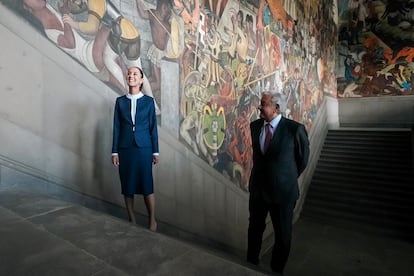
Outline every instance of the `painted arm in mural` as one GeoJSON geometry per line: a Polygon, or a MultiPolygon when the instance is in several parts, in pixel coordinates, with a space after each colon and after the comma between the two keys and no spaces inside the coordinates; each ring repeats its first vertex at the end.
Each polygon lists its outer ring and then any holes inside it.
{"type": "MultiPolygon", "coordinates": [[[[76,43],[72,27],[68,24],[64,22],[62,17],[63,27],[63,35],[58,36],[57,44],[62,47],[73,49],[76,47],[76,43]]],[[[69,7],[67,5],[63,4],[63,5],[59,7],[60,13],[64,15],[69,13],[70,11],[69,7]]]]}
{"type": "Polygon", "coordinates": [[[157,3],[157,6],[155,10],[145,10],[145,7],[143,5],[143,0],[136,0],[138,13],[143,19],[147,19],[150,21],[151,33],[153,42],[156,47],[161,51],[165,50],[168,42],[171,30],[170,19],[172,6],[168,2],[164,0],[163,1],[159,0],[157,3]]]}
{"type": "MultiPolygon", "coordinates": [[[[167,16],[165,16],[169,18],[159,18],[157,15],[160,13],[157,11],[162,11],[162,4],[159,5],[156,10],[148,10],[144,4],[144,0],[136,0],[137,7],[137,11],[139,16],[144,19],[150,20],[150,24],[154,43],[158,48],[162,50],[165,49],[165,57],[169,59],[175,59],[179,57],[182,47],[180,47],[180,39],[185,39],[180,36],[182,32],[180,29],[180,18],[173,12],[168,12],[167,16]],[[170,39],[169,43],[168,45],[168,39],[170,39]],[[169,14],[171,14],[171,19],[170,17],[169,14]],[[170,23],[168,19],[170,19],[170,23]]],[[[168,8],[171,9],[171,7],[167,5],[168,8]]]]}
{"type": "Polygon", "coordinates": [[[181,16],[184,20],[186,24],[190,24],[193,31],[197,30],[199,20],[200,12],[200,5],[199,0],[196,0],[192,1],[194,5],[191,5],[191,1],[185,0],[174,0],[174,3],[176,7],[180,10],[180,14],[181,16]]]}
{"type": "Polygon", "coordinates": [[[85,34],[94,35],[98,32],[102,18],[105,13],[106,9],[106,0],[88,0],[88,16],[87,21],[83,22],[78,22],[73,20],[71,16],[67,14],[63,16],[64,22],[69,24],[73,28],[79,30],[85,34]]]}
{"type": "Polygon", "coordinates": [[[149,19],[149,14],[148,10],[144,7],[143,1],[145,0],[136,0],[137,11],[139,16],[143,19],[149,19]]]}

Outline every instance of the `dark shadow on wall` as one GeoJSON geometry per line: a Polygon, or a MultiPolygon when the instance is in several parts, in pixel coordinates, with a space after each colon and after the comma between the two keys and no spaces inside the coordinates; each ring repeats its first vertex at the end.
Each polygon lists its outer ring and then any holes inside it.
{"type": "MultiPolygon", "coordinates": [[[[107,195],[108,191],[105,187],[104,183],[107,183],[107,174],[118,174],[118,169],[112,167],[111,162],[111,156],[112,134],[112,120],[106,120],[103,118],[108,118],[108,116],[100,116],[95,126],[94,133],[94,140],[93,167],[93,177],[96,181],[99,191],[104,199],[107,195]],[[104,168],[113,168],[109,171],[104,168]]],[[[114,186],[119,187],[119,195],[120,193],[120,185],[117,181],[116,183],[112,183],[114,186]]],[[[107,110],[107,107],[102,109],[103,110],[107,110]]]]}

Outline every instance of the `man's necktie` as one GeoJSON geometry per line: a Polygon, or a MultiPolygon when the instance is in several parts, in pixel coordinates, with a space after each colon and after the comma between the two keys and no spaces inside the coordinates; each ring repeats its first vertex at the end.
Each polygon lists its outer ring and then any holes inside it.
{"type": "Polygon", "coordinates": [[[269,123],[268,122],[265,126],[265,140],[264,144],[263,151],[266,152],[268,147],[270,143],[271,137],[272,139],[271,124],[269,123]]]}

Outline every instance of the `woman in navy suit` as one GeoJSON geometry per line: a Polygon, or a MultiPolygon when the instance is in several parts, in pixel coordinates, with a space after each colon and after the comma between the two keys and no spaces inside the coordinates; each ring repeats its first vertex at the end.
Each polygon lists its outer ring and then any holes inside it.
{"type": "Polygon", "coordinates": [[[119,171],[121,186],[121,191],[124,197],[129,219],[132,223],[136,223],[134,212],[134,194],[143,194],[149,218],[148,227],[151,231],[156,231],[157,227],[157,223],[155,217],[155,201],[152,170],[152,164],[159,163],[158,135],[154,99],[142,93],[141,90],[143,85],[144,77],[142,69],[135,67],[130,67],[127,72],[126,81],[129,88],[129,94],[117,97],[114,111],[112,158],[112,164],[119,167],[119,171]]]}
{"type": "Polygon", "coordinates": [[[307,164],[309,155],[309,143],[305,127],[301,124],[281,116],[277,94],[264,93],[259,107],[260,113],[260,118],[250,124],[253,152],[253,167],[251,173],[249,185],[249,219],[248,238],[247,261],[253,264],[258,265],[263,233],[266,226],[266,216],[270,214],[274,232],[275,243],[272,252],[271,265],[272,271],[282,274],[289,255],[292,235],[292,229],[293,211],[299,195],[299,191],[297,178],[304,170],[307,164]]]}

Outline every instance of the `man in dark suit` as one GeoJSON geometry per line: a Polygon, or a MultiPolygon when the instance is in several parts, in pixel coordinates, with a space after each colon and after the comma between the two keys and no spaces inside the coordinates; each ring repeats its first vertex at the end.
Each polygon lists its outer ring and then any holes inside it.
{"type": "Polygon", "coordinates": [[[253,166],[250,177],[249,188],[250,195],[249,202],[249,219],[248,238],[247,261],[258,266],[263,234],[266,226],[266,217],[269,212],[273,226],[275,242],[272,253],[271,264],[272,271],[282,274],[289,255],[292,233],[293,211],[299,195],[299,191],[297,178],[304,170],[307,164],[309,155],[309,143],[305,127],[301,124],[281,116],[278,94],[263,93],[259,107],[260,113],[260,119],[254,121],[250,124],[253,152],[253,166]]]}

